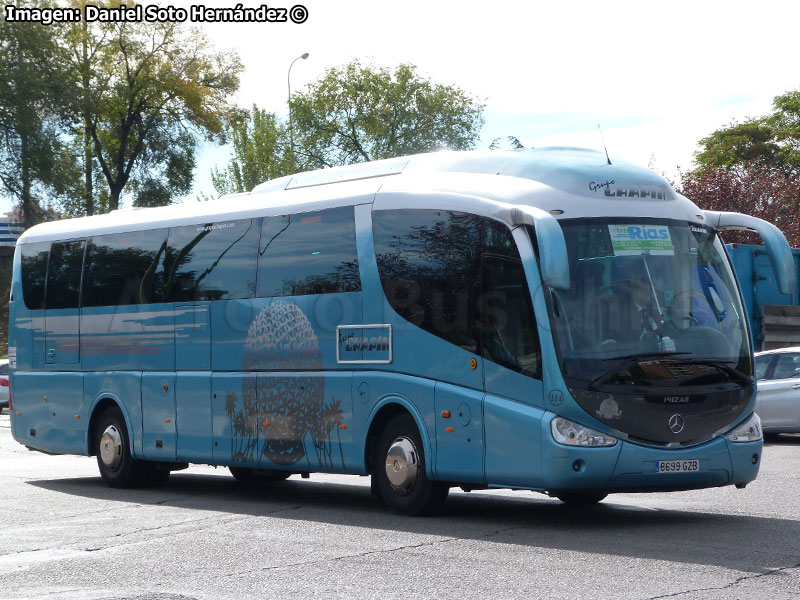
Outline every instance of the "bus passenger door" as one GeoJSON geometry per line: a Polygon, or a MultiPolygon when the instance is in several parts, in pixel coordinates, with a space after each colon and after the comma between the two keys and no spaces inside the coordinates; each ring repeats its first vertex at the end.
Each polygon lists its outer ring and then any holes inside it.
{"type": "Polygon", "coordinates": [[[501,485],[535,487],[541,478],[541,461],[540,424],[543,413],[541,351],[529,290],[522,264],[512,246],[505,255],[484,255],[482,262],[482,294],[479,311],[486,397],[484,408],[486,447],[485,469],[487,482],[501,485]]]}
{"type": "Polygon", "coordinates": [[[142,401],[143,457],[148,460],[176,461],[176,421],[175,392],[175,373],[160,373],[142,372],[142,401]]]}

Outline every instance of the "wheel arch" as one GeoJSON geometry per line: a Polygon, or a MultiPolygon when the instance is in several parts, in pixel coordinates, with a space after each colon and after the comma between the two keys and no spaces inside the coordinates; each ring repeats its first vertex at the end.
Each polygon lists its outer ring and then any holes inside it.
{"type": "Polygon", "coordinates": [[[86,434],[87,438],[86,445],[89,457],[96,455],[96,441],[93,433],[101,415],[109,408],[114,407],[119,409],[124,419],[127,430],[131,455],[134,456],[134,432],[130,417],[123,403],[113,393],[107,392],[101,392],[94,399],[90,408],[90,415],[89,425],[86,434]]]}
{"type": "Polygon", "coordinates": [[[423,417],[415,405],[405,397],[397,395],[390,395],[381,399],[372,410],[368,419],[367,434],[364,447],[364,464],[368,473],[372,473],[374,468],[373,461],[374,449],[383,427],[394,417],[401,414],[408,414],[415,422],[421,438],[425,457],[425,468],[427,473],[434,473],[433,446],[423,417]]]}

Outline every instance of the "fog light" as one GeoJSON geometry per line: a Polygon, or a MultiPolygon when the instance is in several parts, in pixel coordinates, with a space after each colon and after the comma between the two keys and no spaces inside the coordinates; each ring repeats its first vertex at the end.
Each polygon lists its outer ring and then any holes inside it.
{"type": "Polygon", "coordinates": [[[752,459],[752,464],[754,464],[755,465],[758,461],[758,454],[753,454],[752,459]]]}

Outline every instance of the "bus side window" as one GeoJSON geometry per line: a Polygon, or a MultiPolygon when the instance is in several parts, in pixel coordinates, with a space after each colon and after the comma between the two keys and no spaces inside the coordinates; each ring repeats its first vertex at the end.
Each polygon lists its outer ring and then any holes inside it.
{"type": "Polygon", "coordinates": [[[296,296],[361,291],[357,257],[353,206],[311,212],[264,218],[259,249],[257,297],[296,296]]]}
{"type": "Polygon", "coordinates": [[[85,240],[57,243],[53,243],[51,247],[48,268],[46,292],[46,309],[78,308],[80,300],[80,289],[82,268],[85,248],[86,244],[85,240]]]}
{"type": "Polygon", "coordinates": [[[169,234],[161,293],[165,302],[251,298],[255,294],[256,257],[261,219],[247,219],[242,220],[201,224],[171,228],[169,234]]]}
{"type": "Polygon", "coordinates": [[[31,310],[43,309],[45,301],[45,284],[50,243],[46,242],[29,244],[21,244],[21,278],[23,299],[26,307],[31,310]]]}
{"type": "Polygon", "coordinates": [[[413,324],[451,343],[471,352],[477,352],[478,340],[475,322],[475,306],[479,288],[481,234],[484,218],[461,212],[429,210],[387,210],[373,212],[373,229],[378,269],[384,293],[391,307],[402,317],[413,324]]]}
{"type": "Polygon", "coordinates": [[[478,319],[481,336],[481,353],[484,358],[528,376],[541,379],[542,375],[541,349],[529,290],[520,258],[509,230],[501,223],[490,222],[487,229],[486,245],[482,260],[482,289],[478,304],[478,319]]]}
{"type": "Polygon", "coordinates": [[[162,273],[167,234],[167,229],[161,229],[91,237],[86,255],[82,305],[85,307],[145,304],[161,301],[160,296],[156,296],[155,278],[162,273]]]}

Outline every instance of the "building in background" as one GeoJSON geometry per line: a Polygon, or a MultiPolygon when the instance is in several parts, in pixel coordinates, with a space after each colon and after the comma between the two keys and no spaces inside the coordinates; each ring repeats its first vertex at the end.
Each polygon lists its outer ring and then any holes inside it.
{"type": "Polygon", "coordinates": [[[9,273],[12,267],[14,248],[17,240],[24,230],[23,223],[18,221],[14,213],[7,213],[0,218],[0,272],[9,273]]]}

